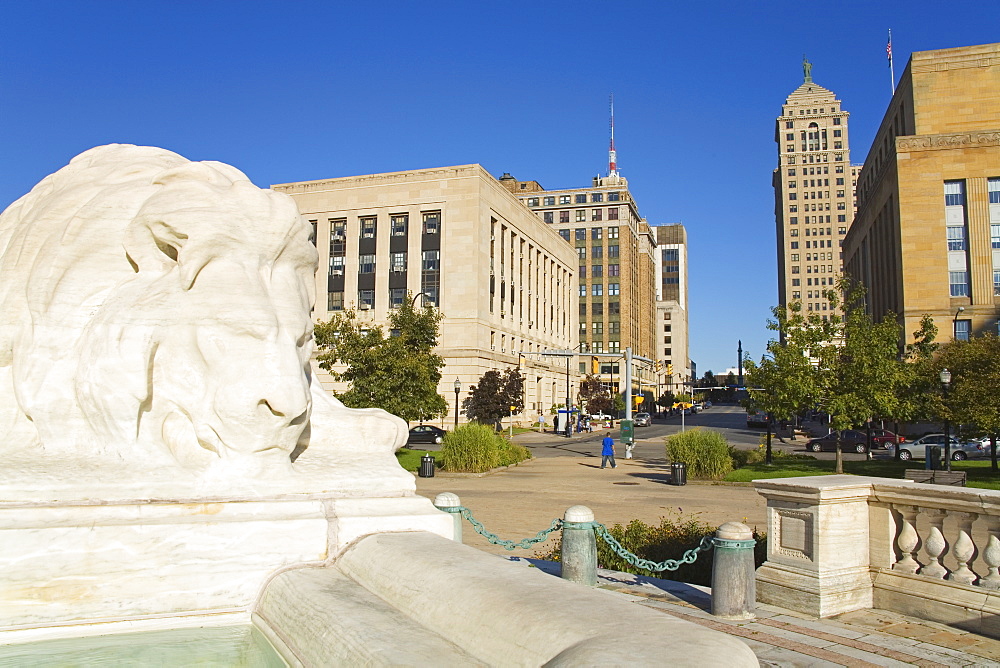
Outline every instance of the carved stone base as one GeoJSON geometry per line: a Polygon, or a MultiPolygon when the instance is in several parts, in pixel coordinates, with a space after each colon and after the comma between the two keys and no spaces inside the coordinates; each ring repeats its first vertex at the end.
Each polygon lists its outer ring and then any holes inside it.
{"type": "Polygon", "coordinates": [[[776,605],[792,610],[820,617],[827,617],[846,612],[872,607],[872,583],[869,569],[860,567],[828,572],[818,577],[814,571],[798,569],[785,565],[767,562],[756,571],[757,600],[762,603],[776,605]]]}

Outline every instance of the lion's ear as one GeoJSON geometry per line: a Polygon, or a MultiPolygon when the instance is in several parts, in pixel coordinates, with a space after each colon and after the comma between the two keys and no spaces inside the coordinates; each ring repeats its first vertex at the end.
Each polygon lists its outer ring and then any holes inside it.
{"type": "Polygon", "coordinates": [[[162,220],[157,218],[140,216],[129,225],[125,231],[123,245],[130,262],[137,272],[141,270],[167,271],[177,264],[180,251],[187,240],[188,236],[162,220]]]}

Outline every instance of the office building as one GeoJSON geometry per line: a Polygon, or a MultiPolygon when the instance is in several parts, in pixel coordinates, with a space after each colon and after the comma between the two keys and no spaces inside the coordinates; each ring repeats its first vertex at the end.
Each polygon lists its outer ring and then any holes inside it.
{"type": "Polygon", "coordinates": [[[487,370],[521,367],[526,379],[524,421],[533,421],[538,413],[565,401],[567,376],[564,358],[546,358],[536,354],[544,350],[574,348],[578,343],[576,281],[577,257],[572,247],[479,165],[460,166],[272,185],[274,190],[292,195],[304,217],[312,224],[322,267],[316,276],[317,302],[314,317],[320,322],[345,309],[356,309],[361,319],[383,326],[390,311],[409,299],[427,299],[443,312],[437,353],[446,359],[439,393],[451,403],[455,400],[453,384],[457,377],[462,387],[459,402],[487,370]]]}
{"type": "Polygon", "coordinates": [[[842,244],[854,216],[854,190],[858,169],[850,164],[848,114],[835,94],[815,83],[811,75],[812,65],[804,61],[804,82],[788,96],[776,121],[775,140],[778,146],[778,166],[773,173],[775,200],[779,305],[801,300],[805,312],[816,312],[823,316],[830,315],[830,304],[822,294],[834,285],[842,272],[842,244]]]}
{"type": "Polygon", "coordinates": [[[657,246],[655,260],[657,281],[656,286],[657,358],[659,362],[656,379],[661,391],[681,392],[681,382],[693,377],[688,352],[688,290],[687,237],[685,227],[680,224],[653,226],[657,246]]]}
{"type": "MultiPolygon", "coordinates": [[[[545,189],[536,181],[520,181],[505,173],[499,181],[564,240],[577,258],[575,298],[579,330],[578,339],[583,349],[594,353],[619,354],[631,346],[633,354],[652,360],[659,359],[654,335],[656,311],[655,239],[651,228],[641,216],[626,179],[613,168],[607,177],[595,177],[589,187],[552,190],[545,189]]],[[[620,380],[620,369],[611,358],[601,358],[601,377],[609,381],[612,373],[620,380]]],[[[579,361],[579,373],[588,373],[587,362],[579,361]]]]}
{"type": "Polygon", "coordinates": [[[898,315],[908,341],[925,313],[932,316],[939,331],[938,340],[962,339],[987,331],[997,332],[1000,306],[1000,43],[913,53],[904,72],[865,161],[858,187],[858,213],[844,246],[846,272],[867,286],[869,310],[877,320],[889,312],[898,315]]]}

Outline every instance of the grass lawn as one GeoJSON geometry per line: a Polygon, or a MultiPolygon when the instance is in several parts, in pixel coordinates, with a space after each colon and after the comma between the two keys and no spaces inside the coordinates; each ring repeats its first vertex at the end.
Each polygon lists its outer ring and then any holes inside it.
{"type": "MultiPolygon", "coordinates": [[[[413,450],[405,448],[400,448],[395,454],[398,461],[405,470],[413,472],[417,472],[419,469],[421,458],[425,454],[431,454],[423,450],[413,450]]],[[[436,460],[436,469],[441,467],[439,454],[435,454],[436,460]]]]}
{"type": "MultiPolygon", "coordinates": [[[[831,460],[777,458],[772,466],[767,466],[763,463],[750,465],[736,470],[725,478],[727,482],[748,482],[755,479],[828,475],[834,474],[835,462],[831,460]]],[[[924,461],[898,462],[891,460],[844,461],[844,474],[903,479],[905,469],[923,469],[924,461]]],[[[990,460],[968,460],[959,462],[952,462],[952,471],[966,471],[968,487],[992,489],[1000,489],[1000,474],[993,474],[990,460]]]]}

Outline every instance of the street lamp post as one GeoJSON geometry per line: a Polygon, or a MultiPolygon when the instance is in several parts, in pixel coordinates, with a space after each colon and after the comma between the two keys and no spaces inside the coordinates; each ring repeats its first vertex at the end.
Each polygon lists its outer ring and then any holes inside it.
{"type": "Polygon", "coordinates": [[[460,379],[456,378],[453,384],[454,389],[456,397],[455,402],[455,429],[459,428],[458,427],[459,413],[459,396],[461,389],[461,384],[460,379]]]}
{"type": "Polygon", "coordinates": [[[946,368],[940,372],[939,377],[942,386],[945,405],[944,434],[945,446],[944,454],[946,465],[946,470],[951,472],[950,439],[950,424],[947,411],[948,410],[947,403],[948,393],[952,377],[951,372],[946,368]]]}

